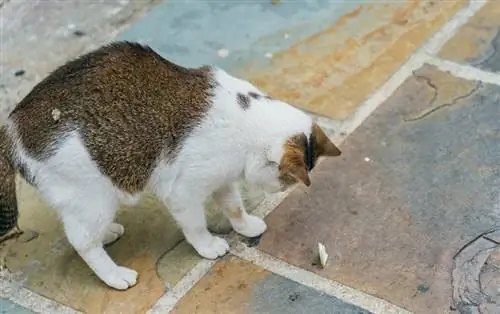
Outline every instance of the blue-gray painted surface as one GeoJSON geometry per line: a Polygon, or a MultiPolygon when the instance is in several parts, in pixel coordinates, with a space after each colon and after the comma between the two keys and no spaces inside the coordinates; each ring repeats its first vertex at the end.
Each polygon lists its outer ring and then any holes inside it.
{"type": "MultiPolygon", "coordinates": [[[[379,152],[387,165],[391,165],[392,177],[398,182],[397,186],[402,187],[401,195],[406,197],[412,209],[412,223],[429,233],[444,239],[451,239],[459,235],[465,239],[469,239],[493,227],[499,227],[500,221],[500,87],[486,84],[469,97],[456,95],[465,99],[449,107],[444,107],[425,118],[412,122],[398,123],[400,127],[386,128],[379,134],[386,144],[379,152]]],[[[394,110],[395,114],[386,115],[386,119],[401,119],[394,110]]]]}
{"type": "Polygon", "coordinates": [[[33,314],[35,313],[23,307],[8,300],[2,299],[0,299],[0,314],[33,314]]]}
{"type": "Polygon", "coordinates": [[[265,65],[267,61],[265,55],[287,48],[293,43],[335,23],[338,18],[359,6],[361,1],[322,1],[318,0],[304,1],[283,1],[276,5],[271,4],[271,0],[262,1],[200,1],[180,0],[161,3],[123,34],[120,39],[139,41],[150,45],[167,59],[185,66],[194,67],[204,64],[213,64],[226,68],[239,68],[249,60],[265,65]],[[230,53],[227,58],[220,58],[217,52],[221,49],[227,49],[230,53]],[[285,38],[285,33],[289,34],[290,38],[285,38]]]}

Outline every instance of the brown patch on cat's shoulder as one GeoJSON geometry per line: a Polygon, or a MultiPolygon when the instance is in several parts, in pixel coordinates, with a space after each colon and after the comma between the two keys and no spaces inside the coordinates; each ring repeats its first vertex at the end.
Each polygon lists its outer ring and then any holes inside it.
{"type": "Polygon", "coordinates": [[[250,97],[241,93],[237,93],[237,101],[241,108],[245,110],[249,108],[251,100],[250,97]]]}
{"type": "Polygon", "coordinates": [[[149,47],[125,41],[106,45],[62,65],[35,86],[10,114],[10,118],[15,124],[22,144],[29,154],[40,160],[46,159],[73,130],[78,133],[91,157],[104,175],[108,176],[117,187],[131,193],[143,190],[159,158],[173,159],[192,129],[199,124],[210,108],[215,84],[212,67],[186,68],[166,60],[149,47]],[[52,113],[55,108],[62,114],[55,122],[52,113]]]}

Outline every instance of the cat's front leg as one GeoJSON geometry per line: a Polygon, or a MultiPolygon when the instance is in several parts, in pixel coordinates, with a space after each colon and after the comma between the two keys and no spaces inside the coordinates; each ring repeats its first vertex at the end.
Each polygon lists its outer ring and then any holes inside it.
{"type": "Polygon", "coordinates": [[[214,193],[214,198],[222,210],[225,215],[229,220],[234,230],[241,235],[248,237],[257,237],[264,233],[267,228],[266,223],[260,218],[256,216],[247,214],[240,193],[236,184],[231,184],[221,188],[214,193]]]}
{"type": "Polygon", "coordinates": [[[203,199],[194,195],[187,195],[183,197],[183,193],[174,193],[175,196],[169,198],[167,206],[168,205],[172,214],[181,228],[185,237],[187,242],[191,244],[198,254],[207,259],[215,259],[225,255],[229,250],[229,246],[226,240],[216,236],[214,236],[208,231],[207,226],[203,203],[203,199]]]}

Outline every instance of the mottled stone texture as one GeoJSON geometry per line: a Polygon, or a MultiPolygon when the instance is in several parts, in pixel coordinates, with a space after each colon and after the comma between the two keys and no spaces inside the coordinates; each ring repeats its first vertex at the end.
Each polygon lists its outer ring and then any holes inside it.
{"type": "Polygon", "coordinates": [[[200,281],[194,287],[177,305],[171,313],[176,314],[242,313],[257,314],[269,313],[276,314],[307,314],[311,313],[326,314],[334,313],[351,314],[370,314],[367,311],[282,277],[271,273],[250,263],[230,255],[218,262],[212,269],[209,274],[200,281]]]}
{"type": "Polygon", "coordinates": [[[259,248],[275,256],[324,276],[375,295],[418,313],[442,313],[448,311],[451,303],[451,268],[454,256],[464,245],[483,232],[500,223],[500,164],[498,159],[500,155],[500,111],[498,105],[500,98],[500,87],[460,79],[438,71],[430,66],[424,66],[411,77],[356,130],[342,145],[343,157],[321,162],[312,174],[313,185],[308,189],[296,189],[268,218],[269,228],[262,240],[259,248]],[[329,265],[323,270],[313,265],[317,254],[317,242],[324,242],[330,255],[329,265]]]}
{"type": "Polygon", "coordinates": [[[234,74],[249,80],[276,98],[280,98],[311,112],[337,119],[346,119],[373,92],[385,82],[424,41],[468,2],[463,0],[431,1],[426,0],[378,1],[284,1],[274,6],[270,1],[242,1],[227,3],[223,1],[209,1],[193,3],[187,0],[166,2],[127,32],[127,37],[150,44],[166,57],[187,66],[198,66],[204,63],[216,64],[234,74]],[[219,57],[218,52],[223,48],[230,54],[224,58],[219,57]]]}
{"type": "Polygon", "coordinates": [[[496,72],[500,72],[500,2],[495,0],[491,0],[483,6],[484,7],[464,25],[451,40],[447,42],[439,53],[439,57],[461,63],[471,65],[489,71],[496,72]]]}

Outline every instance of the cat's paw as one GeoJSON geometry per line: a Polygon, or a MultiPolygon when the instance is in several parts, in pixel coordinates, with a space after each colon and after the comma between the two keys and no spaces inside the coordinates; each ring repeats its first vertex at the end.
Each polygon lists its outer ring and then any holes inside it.
{"type": "Polygon", "coordinates": [[[256,216],[252,215],[247,215],[243,224],[234,224],[233,227],[236,232],[246,237],[250,237],[250,238],[259,236],[265,232],[267,228],[266,222],[260,218],[256,216]]]}
{"type": "Polygon", "coordinates": [[[118,266],[110,272],[105,275],[104,278],[101,278],[107,285],[118,290],[125,290],[135,285],[137,282],[138,273],[131,269],[124,267],[118,266]]]}
{"type": "Polygon", "coordinates": [[[208,244],[199,247],[195,247],[196,251],[203,257],[207,259],[215,259],[219,257],[224,256],[229,250],[229,246],[226,240],[219,237],[213,236],[212,237],[208,243],[208,244]]]}
{"type": "Polygon", "coordinates": [[[124,233],[124,228],[121,224],[115,223],[111,223],[108,227],[104,236],[103,240],[103,244],[106,245],[114,242],[120,238],[124,233]]]}

